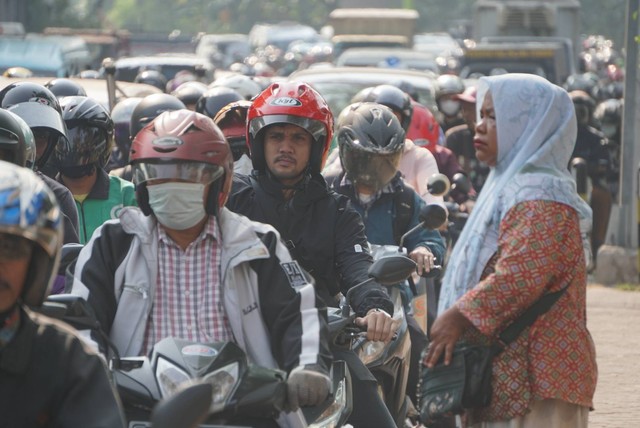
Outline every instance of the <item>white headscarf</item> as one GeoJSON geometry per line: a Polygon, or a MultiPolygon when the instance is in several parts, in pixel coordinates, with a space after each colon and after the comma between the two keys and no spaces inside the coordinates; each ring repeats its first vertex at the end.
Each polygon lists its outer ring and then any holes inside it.
{"type": "Polygon", "coordinates": [[[498,145],[496,165],[492,169],[453,251],[444,277],[439,303],[439,314],[450,307],[465,293],[477,284],[488,261],[497,250],[499,224],[510,208],[521,202],[529,200],[547,200],[559,202],[573,207],[578,213],[586,261],[590,262],[591,252],[588,234],[591,228],[592,209],[577,195],[574,181],[568,170],[568,164],[575,144],[577,129],[573,104],[566,91],[538,76],[516,73],[482,78],[478,81],[477,104],[477,115],[488,90],[492,95],[496,120],[498,145]]]}

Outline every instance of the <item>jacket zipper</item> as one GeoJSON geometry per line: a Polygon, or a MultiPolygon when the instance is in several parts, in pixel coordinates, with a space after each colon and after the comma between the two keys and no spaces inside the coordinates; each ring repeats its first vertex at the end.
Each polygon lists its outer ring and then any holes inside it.
{"type": "Polygon", "coordinates": [[[146,300],[148,298],[148,294],[146,288],[141,286],[128,285],[124,285],[124,290],[129,290],[139,294],[143,296],[141,297],[146,300]]]}

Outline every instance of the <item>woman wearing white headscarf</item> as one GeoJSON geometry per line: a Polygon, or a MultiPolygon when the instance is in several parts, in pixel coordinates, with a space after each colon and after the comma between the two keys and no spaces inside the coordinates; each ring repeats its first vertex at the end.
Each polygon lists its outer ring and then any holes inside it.
{"type": "Polygon", "coordinates": [[[447,364],[455,343],[460,339],[470,342],[488,342],[544,294],[569,287],[547,313],[541,316],[499,355],[494,359],[492,379],[493,393],[491,403],[487,408],[468,412],[467,421],[472,427],[586,427],[595,388],[597,375],[594,345],[586,326],[586,268],[590,253],[588,234],[591,226],[591,210],[578,195],[567,167],[575,143],[576,123],[573,105],[566,91],[537,76],[521,74],[507,74],[479,79],[478,85],[478,119],[474,141],[477,159],[491,166],[491,172],[451,256],[443,282],[439,305],[439,315],[431,330],[431,341],[426,358],[427,365],[433,366],[443,353],[447,364]]]}

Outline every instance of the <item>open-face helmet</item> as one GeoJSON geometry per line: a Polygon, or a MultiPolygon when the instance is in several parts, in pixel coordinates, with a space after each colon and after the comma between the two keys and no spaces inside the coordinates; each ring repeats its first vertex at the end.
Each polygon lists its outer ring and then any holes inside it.
{"type": "Polygon", "coordinates": [[[206,212],[211,215],[217,215],[220,208],[224,206],[231,188],[233,169],[233,160],[230,148],[222,132],[209,117],[186,109],[164,112],[157,117],[137,134],[132,144],[130,157],[138,205],[146,216],[153,212],[149,204],[147,181],[158,179],[181,179],[187,181],[211,185],[205,204],[206,212]]]}
{"type": "Polygon", "coordinates": [[[333,133],[333,116],[327,103],[319,93],[306,83],[293,81],[289,82],[276,82],[272,84],[254,99],[247,116],[248,135],[252,161],[254,169],[265,172],[266,168],[266,162],[264,154],[264,131],[268,126],[276,124],[290,124],[298,126],[311,134],[313,141],[309,163],[309,170],[313,173],[320,173],[323,167],[330,146],[333,133]]]}
{"type": "Polygon", "coordinates": [[[11,84],[0,91],[0,108],[6,109],[21,117],[31,129],[36,139],[40,134],[46,137],[46,147],[35,165],[36,169],[41,168],[47,161],[55,149],[57,143],[66,141],[66,128],[61,113],[61,109],[57,98],[51,91],[42,85],[30,82],[24,81],[11,84]]]}
{"type": "Polygon", "coordinates": [[[250,154],[249,147],[246,136],[246,130],[247,114],[252,102],[247,100],[243,100],[229,103],[219,111],[214,118],[214,121],[224,134],[231,148],[234,160],[237,161],[244,154],[250,154]]]}

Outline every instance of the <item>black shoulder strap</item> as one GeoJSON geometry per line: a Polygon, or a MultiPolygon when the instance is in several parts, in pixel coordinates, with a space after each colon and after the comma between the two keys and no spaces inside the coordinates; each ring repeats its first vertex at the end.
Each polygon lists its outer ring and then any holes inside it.
{"type": "Polygon", "coordinates": [[[501,347],[504,347],[516,339],[524,329],[532,325],[539,316],[547,312],[564,293],[569,285],[567,285],[560,290],[543,295],[532,305],[524,311],[521,315],[502,331],[500,335],[499,335],[501,347]]]}
{"type": "Polygon", "coordinates": [[[408,229],[414,210],[414,193],[410,191],[406,184],[403,183],[402,190],[394,193],[394,201],[395,215],[393,219],[393,234],[396,245],[399,245],[401,237],[408,229]]]}

